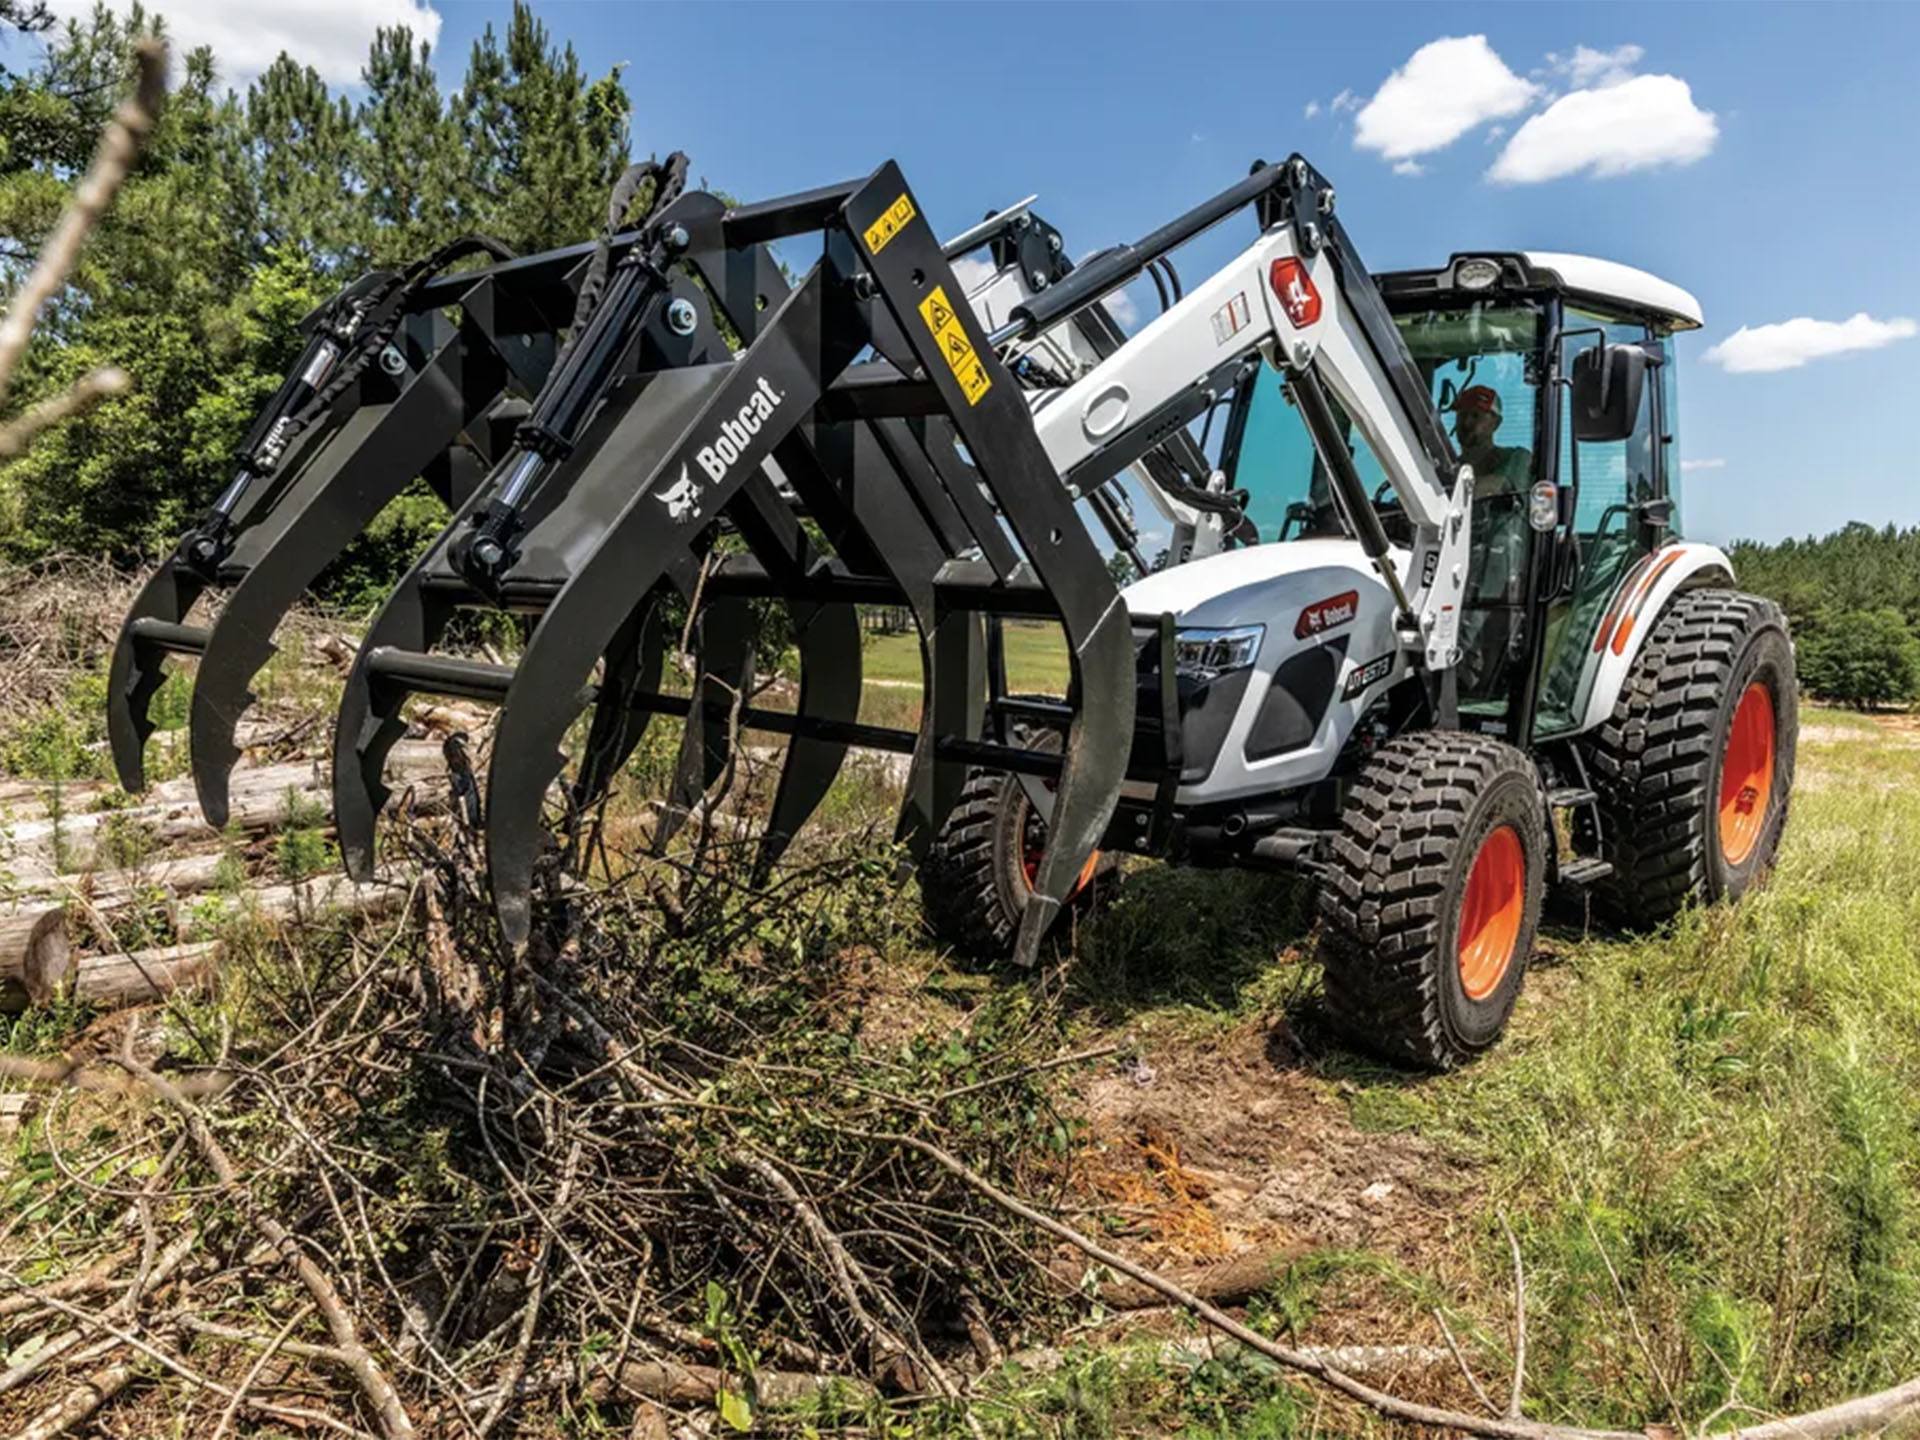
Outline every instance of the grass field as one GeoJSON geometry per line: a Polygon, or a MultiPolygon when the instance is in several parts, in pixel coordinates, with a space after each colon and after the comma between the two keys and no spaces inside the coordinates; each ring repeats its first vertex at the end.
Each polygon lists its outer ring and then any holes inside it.
{"type": "MultiPolygon", "coordinates": [[[[1155,1144],[1215,1184],[1208,1221],[1229,1230],[1248,1219],[1242,1191],[1290,1200],[1321,1248],[1275,1290],[1264,1313],[1279,1331],[1326,1343],[1439,1343],[1429,1311],[1444,1311],[1498,1396],[1511,1366],[1512,1227],[1529,1293],[1528,1415],[1544,1420],[1635,1428],[1655,1420],[1727,1427],[1889,1386],[1920,1371],[1920,717],[1870,717],[1808,708],[1788,838],[1773,882],[1738,906],[1691,914],[1673,932],[1635,938],[1604,934],[1570,915],[1549,927],[1508,1038],[1483,1061],[1449,1077],[1409,1077],[1357,1057],[1321,1030],[1302,898],[1277,881],[1144,870],[1082,938],[1077,979],[1089,1034],[1126,1034],[1173,1096],[1094,1129],[1110,1154],[1137,1148],[1142,1122],[1162,1127],[1155,1144]],[[1367,1186],[1387,1186],[1378,1219],[1325,1221],[1343,1207],[1364,1212],[1367,1186]],[[1262,1095],[1287,1107],[1285,1119],[1258,1119],[1262,1095]]],[[[1258,1424],[1240,1380],[1144,1360],[1137,1344],[1084,1357],[1109,1414],[1162,1417],[1111,1428],[1131,1434],[1206,1422],[1224,1385],[1246,1422],[1214,1433],[1289,1435],[1394,1432],[1357,1414],[1326,1425],[1307,1390],[1269,1380],[1258,1424]]],[[[1440,1376],[1439,1393],[1473,1408],[1457,1376],[1440,1376]]]]}
{"type": "MultiPolygon", "coordinates": [[[[1063,693],[1067,680],[1067,660],[1064,636],[1057,626],[1036,622],[1007,622],[1003,624],[1009,683],[1014,693],[1063,693]]],[[[917,634],[910,633],[869,637],[863,653],[864,679],[889,686],[904,684],[919,685],[923,674],[917,634]]]]}

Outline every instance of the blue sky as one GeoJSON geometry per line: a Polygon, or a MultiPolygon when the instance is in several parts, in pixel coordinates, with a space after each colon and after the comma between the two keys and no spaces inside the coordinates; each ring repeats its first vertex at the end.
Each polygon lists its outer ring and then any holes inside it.
{"type": "MultiPolygon", "coordinates": [[[[1687,531],[1709,541],[1823,532],[1847,520],[1920,524],[1920,467],[1914,437],[1920,388],[1920,338],[1902,338],[1920,315],[1919,6],[1824,4],[1496,5],[630,4],[545,0],[536,13],[596,71],[625,62],[636,151],[686,149],[698,176],[737,195],[756,198],[852,176],[896,157],[939,230],[950,231],[1031,192],[1077,253],[1134,237],[1244,174],[1250,161],[1303,150],[1335,181],[1348,227],[1372,268],[1412,268],[1473,248],[1577,250],[1643,266],[1695,292],[1708,324],[1679,345],[1687,531]],[[1805,361],[1790,369],[1734,369],[1704,357],[1733,332],[1802,319],[1818,323],[1747,336],[1723,354],[1750,366],[1805,361]],[[1488,180],[1497,164],[1525,183],[1488,180]],[[1528,126],[1524,154],[1505,149],[1528,126]],[[1539,179],[1585,158],[1587,169],[1539,179]],[[1549,115],[1576,90],[1587,98],[1549,115]]],[[[291,43],[348,64],[374,21],[406,13],[433,30],[443,83],[456,81],[471,40],[508,5],[421,0],[279,0],[291,43]]],[[[157,0],[187,40],[204,25],[223,55],[240,46],[238,8],[215,0],[157,0]]],[[[1246,241],[1245,221],[1182,253],[1183,273],[1204,274],[1246,241]]],[[[262,11],[247,7],[248,44],[261,44],[262,11]]]]}

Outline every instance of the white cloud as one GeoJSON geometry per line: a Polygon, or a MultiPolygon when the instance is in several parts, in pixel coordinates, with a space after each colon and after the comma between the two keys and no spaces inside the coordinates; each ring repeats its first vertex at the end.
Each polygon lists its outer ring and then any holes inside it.
{"type": "MultiPolygon", "coordinates": [[[[147,8],[160,10],[178,53],[205,45],[212,47],[221,82],[242,88],[284,52],[316,70],[331,86],[358,85],[370,44],[378,27],[407,26],[417,41],[437,42],[443,18],[427,0],[275,0],[269,4],[236,5],[230,0],[166,0],[147,8]]],[[[85,20],[96,0],[50,0],[49,8],[61,16],[85,20]]],[[[131,0],[107,0],[110,10],[126,12],[131,0]]]]}
{"type": "Polygon", "coordinates": [[[1715,115],[1696,106],[1687,82],[1669,74],[1632,77],[1600,88],[1573,91],[1526,121],[1510,139],[1487,173],[1487,179],[1508,184],[1536,183],[1583,172],[1605,179],[1645,168],[1694,163],[1710,153],[1719,135],[1715,115]]]}
{"type": "Polygon", "coordinates": [[[1537,99],[1541,88],[1511,71],[1481,35],[1437,39],[1417,49],[1402,67],[1391,74],[1356,116],[1355,145],[1378,152],[1387,161],[1405,160],[1442,149],[1479,124],[1520,113],[1537,99]]]}
{"type": "Polygon", "coordinates": [[[990,261],[969,255],[963,255],[952,261],[951,267],[962,290],[968,292],[995,273],[995,267],[990,261]]]}
{"type": "Polygon", "coordinates": [[[1724,469],[1727,463],[1724,458],[1712,457],[1713,458],[1683,459],[1681,463],[1681,468],[1684,473],[1724,469]]]}
{"type": "Polygon", "coordinates": [[[1304,108],[1304,119],[1311,120],[1315,118],[1321,113],[1321,103],[1317,100],[1310,100],[1304,108]]]}
{"type": "Polygon", "coordinates": [[[1598,50],[1579,44],[1570,56],[1562,58],[1549,53],[1548,59],[1555,73],[1563,75],[1578,89],[1617,83],[1629,77],[1634,67],[1644,56],[1644,47],[1628,43],[1609,51],[1598,50]]]}
{"type": "Polygon", "coordinates": [[[1733,373],[1766,373],[1798,368],[1814,360],[1855,351],[1877,349],[1920,333],[1920,328],[1913,319],[1897,317],[1882,321],[1861,312],[1844,321],[1824,321],[1802,316],[1778,323],[1742,328],[1704,353],[1703,358],[1733,373]]]}
{"type": "Polygon", "coordinates": [[[1404,176],[1416,177],[1425,173],[1424,168],[1416,161],[1409,159],[1403,159],[1394,163],[1392,167],[1393,173],[1404,176]]]}
{"type": "Polygon", "coordinates": [[[1124,289],[1111,292],[1104,298],[1104,303],[1112,317],[1123,329],[1130,331],[1138,324],[1139,318],[1138,308],[1132,296],[1124,289]]]}
{"type": "Polygon", "coordinates": [[[1340,91],[1330,103],[1330,110],[1336,114],[1349,112],[1359,109],[1363,101],[1348,87],[1340,91]]]}

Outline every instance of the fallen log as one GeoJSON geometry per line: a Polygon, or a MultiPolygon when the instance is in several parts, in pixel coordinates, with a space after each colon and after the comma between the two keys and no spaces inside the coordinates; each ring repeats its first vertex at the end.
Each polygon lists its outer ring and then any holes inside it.
{"type": "MultiPolygon", "coordinates": [[[[1283,1275],[1288,1265],[1311,1248],[1295,1241],[1281,1245],[1249,1252],[1215,1263],[1170,1268],[1157,1273],[1195,1295],[1217,1305],[1237,1305],[1263,1290],[1283,1275]]],[[[1165,1293],[1134,1279],[1122,1276],[1100,1283],[1093,1297],[1107,1310],[1121,1312],[1166,1305],[1165,1293]]],[[[1081,1293],[1080,1269],[1065,1257],[1049,1267],[1057,1283],[1069,1293],[1081,1293]]]]}
{"type": "MultiPolygon", "coordinates": [[[[225,948],[220,940],[203,940],[179,945],[106,955],[82,955],[71,966],[71,994],[103,1010],[156,1001],[180,988],[205,982],[217,973],[225,948]]],[[[268,886],[230,896],[234,914],[277,922],[313,920],[327,914],[374,916],[396,912],[410,893],[408,886],[380,883],[357,885],[343,877],[327,875],[299,883],[268,886]]]]}
{"type": "Polygon", "coordinates": [[[212,851],[160,859],[128,868],[88,871],[54,877],[49,883],[50,890],[85,898],[105,914],[123,909],[158,890],[178,896],[192,895],[215,886],[229,857],[224,851],[212,851]]]}
{"type": "Polygon", "coordinates": [[[0,908],[0,1010],[11,1014],[32,1005],[45,1004],[71,972],[71,956],[66,932],[64,903],[33,902],[0,908]]]}
{"type": "MultiPolygon", "coordinates": [[[[216,837],[199,810],[190,777],[156,785],[143,802],[113,809],[73,810],[13,824],[0,834],[0,851],[22,885],[41,884],[58,874],[86,868],[84,861],[97,856],[103,840],[118,829],[124,843],[153,848],[216,837]]],[[[331,785],[325,766],[316,760],[236,769],[231,786],[229,827],[255,833],[280,827],[306,813],[323,820],[330,811],[331,785]]],[[[445,763],[437,742],[405,742],[395,747],[388,765],[389,784],[397,793],[414,786],[417,801],[436,808],[445,795],[445,763]]]]}
{"type": "Polygon", "coordinates": [[[216,973],[222,947],[216,940],[112,955],[82,956],[74,967],[71,992],[78,999],[106,1010],[162,999],[176,990],[209,979],[216,973]]]}

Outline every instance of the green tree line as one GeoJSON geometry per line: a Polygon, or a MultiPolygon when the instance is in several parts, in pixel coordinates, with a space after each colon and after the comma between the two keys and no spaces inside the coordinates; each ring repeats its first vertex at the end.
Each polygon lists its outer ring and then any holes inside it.
{"type": "MultiPolygon", "coordinates": [[[[630,104],[617,71],[591,78],[570,47],[557,47],[527,7],[517,2],[503,37],[491,28],[472,46],[460,86],[444,96],[428,48],[404,29],[380,30],[370,48],[356,97],[335,94],[313,69],[284,54],[241,93],[219,84],[216,57],[204,48],[175,57],[175,84],[153,137],[63,295],[45,317],[3,414],[13,414],[98,364],[118,363],[135,377],[134,389],[46,435],[28,455],[0,472],[0,555],[20,561],[62,550],[130,557],[169,545],[227,477],[232,450],[298,350],[296,321],[366,267],[405,263],[464,231],[483,231],[524,252],[585,239],[600,225],[610,185],[628,161],[630,104]]],[[[59,27],[31,0],[0,0],[0,56],[32,57],[0,72],[0,288],[14,289],[57,220],[127,82],[132,41],[166,29],[161,15],[136,8],[121,18],[99,7],[88,20],[59,27]]]]}
{"type": "Polygon", "coordinates": [[[1771,597],[1784,606],[1793,629],[1803,686],[1818,696],[1862,708],[1904,705],[1920,699],[1920,527],[1879,529],[1857,522],[1826,536],[1764,544],[1741,541],[1730,552],[1742,588],[1771,597]]]}

